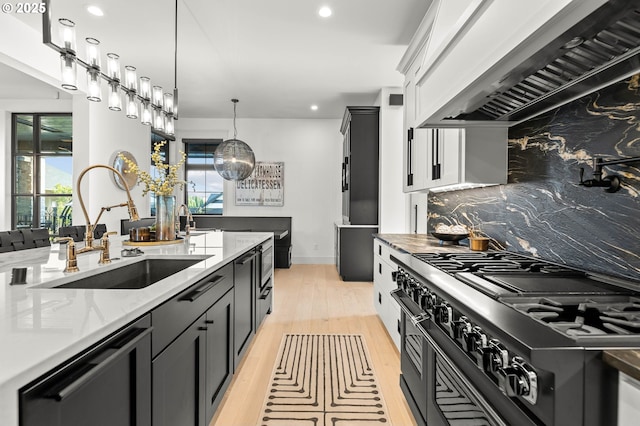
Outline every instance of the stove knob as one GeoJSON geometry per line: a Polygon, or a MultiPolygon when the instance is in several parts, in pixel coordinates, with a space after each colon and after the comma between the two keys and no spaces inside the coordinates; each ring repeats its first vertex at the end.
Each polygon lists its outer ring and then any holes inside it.
{"type": "Polygon", "coordinates": [[[451,306],[445,303],[434,306],[434,315],[436,319],[436,322],[440,324],[445,331],[451,336],[453,335],[453,330],[452,326],[453,314],[451,306]]]}
{"type": "Polygon", "coordinates": [[[537,398],[537,375],[529,365],[521,358],[517,356],[513,358],[510,367],[498,368],[498,384],[503,393],[510,397],[521,397],[532,404],[536,404],[537,398]]]}
{"type": "Polygon", "coordinates": [[[451,308],[447,304],[444,303],[434,306],[434,314],[437,322],[441,324],[448,324],[451,320],[451,308]]]}
{"type": "Polygon", "coordinates": [[[405,293],[410,296],[412,295],[413,290],[416,286],[416,284],[415,279],[409,276],[407,276],[404,283],[404,287],[405,293]]]}
{"type": "Polygon", "coordinates": [[[508,352],[505,346],[500,343],[497,339],[492,339],[489,341],[487,353],[485,360],[484,368],[486,372],[492,373],[496,373],[500,368],[508,365],[508,352]]]}
{"type": "Polygon", "coordinates": [[[476,362],[476,364],[479,368],[483,368],[484,364],[484,360],[487,344],[487,338],[480,327],[476,326],[472,328],[472,331],[467,335],[468,347],[468,352],[476,362]]]}
{"type": "Polygon", "coordinates": [[[418,304],[421,308],[423,311],[427,312],[431,310],[428,305],[432,295],[430,291],[426,288],[422,288],[418,302],[418,304]]]}
{"type": "Polygon", "coordinates": [[[463,340],[463,332],[470,332],[472,327],[471,323],[468,320],[466,316],[461,316],[458,320],[454,322],[453,328],[454,332],[454,336],[452,336],[462,344],[463,340]]]}
{"type": "Polygon", "coordinates": [[[405,278],[407,277],[402,269],[399,269],[396,275],[396,284],[398,288],[403,288],[405,278]]]}
{"type": "Polygon", "coordinates": [[[418,287],[414,290],[413,295],[413,299],[416,304],[420,306],[422,306],[422,300],[424,296],[428,294],[428,290],[426,288],[422,287],[418,287]]]}
{"type": "Polygon", "coordinates": [[[425,301],[426,305],[426,311],[430,311],[435,313],[435,307],[437,304],[437,297],[434,293],[430,292],[429,292],[428,296],[425,301]]]}

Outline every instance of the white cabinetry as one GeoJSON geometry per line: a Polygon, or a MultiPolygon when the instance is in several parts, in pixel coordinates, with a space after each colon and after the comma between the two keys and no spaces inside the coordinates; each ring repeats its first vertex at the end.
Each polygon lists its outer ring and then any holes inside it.
{"type": "Polygon", "coordinates": [[[507,183],[508,161],[507,128],[480,128],[450,129],[435,129],[434,134],[439,138],[433,140],[431,146],[434,153],[430,166],[433,171],[427,183],[427,189],[441,191],[475,187],[488,185],[503,184],[507,183]]]}
{"type": "Polygon", "coordinates": [[[407,232],[412,233],[423,234],[427,234],[427,226],[428,220],[427,216],[428,194],[427,192],[414,192],[409,194],[410,204],[410,208],[407,219],[407,232]]]}
{"type": "Polygon", "coordinates": [[[488,185],[505,184],[507,180],[508,157],[507,152],[507,128],[498,128],[481,127],[460,129],[413,129],[413,140],[409,140],[405,161],[407,168],[406,181],[411,184],[404,187],[405,192],[432,190],[449,190],[488,185]]]}
{"type": "Polygon", "coordinates": [[[405,75],[404,92],[403,191],[411,192],[445,188],[455,188],[507,183],[507,128],[495,127],[439,128],[421,128],[423,121],[423,104],[430,102],[429,97],[438,98],[442,91],[449,90],[449,84],[444,82],[429,95],[424,90],[425,77],[437,62],[447,56],[447,51],[471,19],[482,12],[487,3],[480,0],[456,0],[448,2],[433,1],[397,69],[405,75]]]}
{"type": "Polygon", "coordinates": [[[640,400],[640,382],[624,373],[620,372],[619,377],[618,421],[618,426],[626,426],[637,425],[640,418],[640,408],[639,404],[640,400]]]}
{"type": "Polygon", "coordinates": [[[395,345],[400,351],[400,308],[396,301],[390,296],[390,292],[396,289],[395,274],[397,266],[389,257],[393,254],[400,256],[399,252],[376,238],[374,242],[374,298],[373,302],[377,312],[395,345]]]}
{"type": "Polygon", "coordinates": [[[405,74],[415,57],[420,56],[419,72],[412,78],[413,95],[417,127],[445,127],[449,117],[455,117],[471,103],[490,94],[503,77],[605,2],[604,0],[549,0],[527,1],[497,0],[434,0],[400,64],[398,70],[405,74]]]}

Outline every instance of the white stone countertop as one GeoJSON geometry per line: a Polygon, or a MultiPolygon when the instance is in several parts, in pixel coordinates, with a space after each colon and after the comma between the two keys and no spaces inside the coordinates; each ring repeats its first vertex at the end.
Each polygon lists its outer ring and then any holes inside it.
{"type": "MultiPolygon", "coordinates": [[[[99,252],[95,251],[77,255],[79,272],[64,274],[66,246],[58,244],[47,247],[0,254],[0,426],[18,426],[18,391],[21,387],[164,302],[220,267],[273,236],[267,232],[230,232],[197,230],[179,244],[144,246],[138,246],[145,254],[135,257],[121,257],[121,249],[135,247],[121,245],[129,236],[112,236],[110,253],[112,264],[98,265],[99,252]],[[195,256],[202,258],[200,262],[143,289],[77,289],[53,287],[70,281],[148,258],[191,258],[195,256]],[[14,267],[27,267],[27,285],[10,285],[14,267]]],[[[78,248],[84,245],[76,242],[78,248]]]]}

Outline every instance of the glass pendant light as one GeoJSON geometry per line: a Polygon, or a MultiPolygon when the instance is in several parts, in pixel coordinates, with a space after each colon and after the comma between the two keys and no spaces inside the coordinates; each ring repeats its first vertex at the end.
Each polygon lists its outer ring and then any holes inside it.
{"type": "Polygon", "coordinates": [[[122,107],[122,101],[118,82],[114,80],[114,81],[109,82],[109,91],[108,104],[109,102],[108,108],[113,111],[121,111],[122,107]]]}
{"type": "Polygon", "coordinates": [[[234,106],[233,124],[234,130],[234,138],[226,140],[219,144],[214,153],[214,165],[216,170],[224,179],[234,181],[240,181],[245,179],[250,176],[254,169],[255,165],[255,156],[249,145],[242,141],[237,139],[236,118],[236,106],[239,99],[232,99],[234,106]]]}
{"type": "Polygon", "coordinates": [[[63,46],[60,53],[62,83],[62,87],[69,90],[77,90],[77,66],[75,53],[76,51],[76,37],[75,24],[73,21],[63,18],[59,19],[59,31],[63,46]]]}
{"type": "Polygon", "coordinates": [[[142,101],[142,105],[140,119],[141,117],[141,123],[144,125],[151,125],[152,123],[152,109],[150,104],[149,101],[142,101]]]}
{"type": "Polygon", "coordinates": [[[126,116],[131,119],[137,119],[138,117],[138,107],[137,100],[135,94],[135,92],[131,92],[127,94],[126,112],[126,116]]]}

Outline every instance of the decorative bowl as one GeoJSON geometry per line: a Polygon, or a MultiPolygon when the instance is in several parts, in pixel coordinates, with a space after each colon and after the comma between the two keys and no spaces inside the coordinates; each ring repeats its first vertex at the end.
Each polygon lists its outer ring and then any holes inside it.
{"type": "Polygon", "coordinates": [[[447,234],[443,233],[431,232],[431,235],[441,241],[450,241],[454,244],[457,245],[459,241],[468,238],[469,233],[459,234],[447,234]]]}

